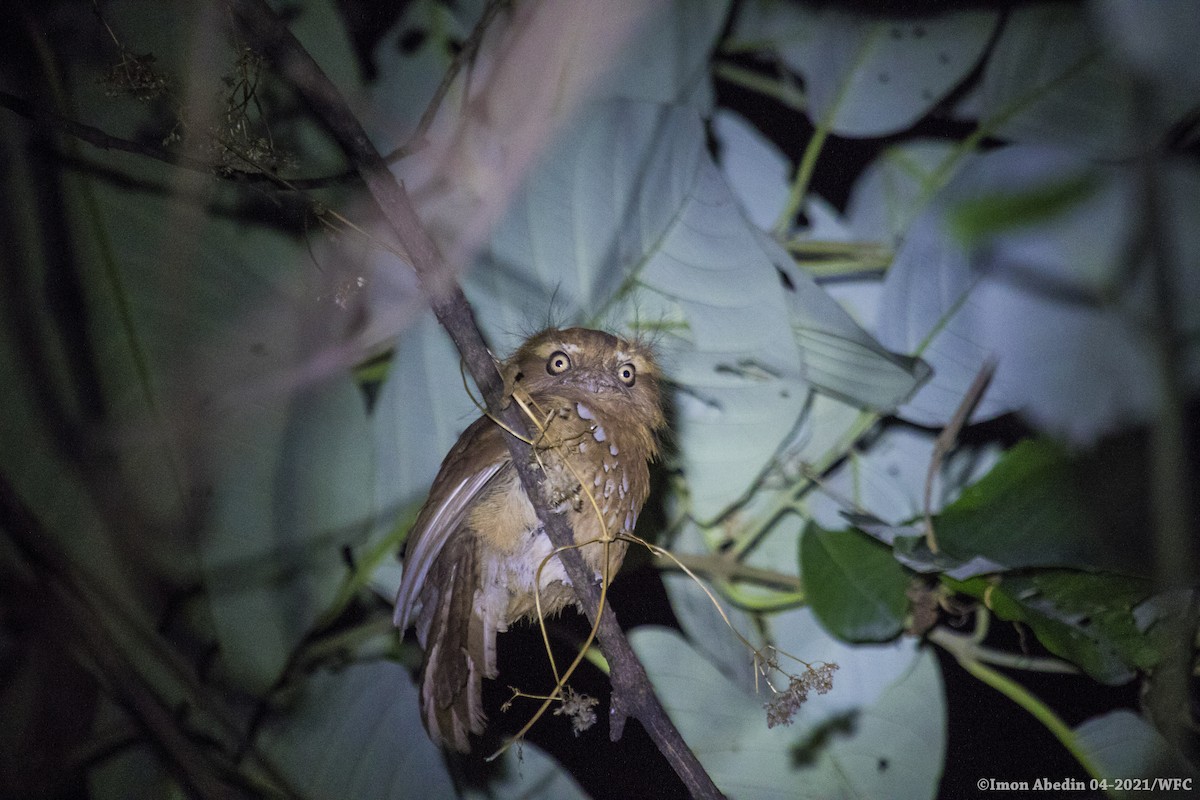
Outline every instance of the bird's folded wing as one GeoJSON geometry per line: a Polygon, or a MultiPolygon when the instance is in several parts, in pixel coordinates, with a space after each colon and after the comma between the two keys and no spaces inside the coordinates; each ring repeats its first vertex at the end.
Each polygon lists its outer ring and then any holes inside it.
{"type": "Polygon", "coordinates": [[[473,503],[502,469],[512,464],[500,430],[489,418],[483,417],[471,425],[461,436],[444,461],[426,503],[410,531],[405,553],[404,570],[395,605],[394,624],[402,630],[407,626],[423,583],[450,536],[460,528],[473,503]]]}

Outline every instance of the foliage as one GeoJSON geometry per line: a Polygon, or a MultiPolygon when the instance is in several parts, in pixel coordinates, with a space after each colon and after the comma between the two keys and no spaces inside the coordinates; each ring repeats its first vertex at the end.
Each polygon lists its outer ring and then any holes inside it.
{"type": "MultiPolygon", "coordinates": [[[[672,386],[673,431],[661,491],[639,530],[710,584],[720,608],[666,559],[657,559],[680,632],[640,627],[631,638],[670,714],[718,785],[732,797],[935,797],[947,760],[946,691],[935,646],[1035,716],[1094,778],[1190,775],[1186,676],[1195,675],[1195,562],[1183,409],[1200,379],[1200,231],[1192,219],[1200,191],[1193,123],[1200,83],[1190,51],[1200,13],[1130,15],[1123,2],[1022,5],[899,18],[768,0],[661,2],[612,42],[607,73],[543,52],[559,104],[544,129],[530,134],[504,105],[529,88],[503,78],[548,5],[416,0],[380,31],[374,50],[356,56],[353,3],[305,0],[277,8],[360,116],[446,254],[460,255],[461,281],[494,351],[504,353],[545,321],[606,327],[653,340],[672,386]],[[1141,681],[1147,704],[1070,724],[1021,683],[1028,671],[1074,672],[1108,685],[1141,681]],[[935,443],[987,363],[996,369],[956,448],[944,457],[935,443]],[[982,638],[989,625],[1031,632],[1041,647],[1017,654],[982,638]],[[851,186],[839,186],[835,151],[856,153],[851,186]],[[999,417],[1025,435],[992,438],[999,417]],[[966,615],[979,635],[955,632],[966,615]]],[[[11,11],[47,44],[22,46],[23,71],[2,69],[6,271],[0,304],[0,582],[0,719],[0,797],[67,791],[81,781],[91,796],[210,794],[213,780],[264,797],[474,796],[423,736],[409,670],[416,656],[389,625],[400,572],[394,557],[443,455],[476,413],[454,350],[339,151],[272,65],[242,42],[222,4],[77,1],[11,11]]],[[[560,763],[525,743],[490,778],[489,797],[587,796],[560,763]]],[[[549,715],[538,723],[564,739],[569,722],[549,715]]]]}

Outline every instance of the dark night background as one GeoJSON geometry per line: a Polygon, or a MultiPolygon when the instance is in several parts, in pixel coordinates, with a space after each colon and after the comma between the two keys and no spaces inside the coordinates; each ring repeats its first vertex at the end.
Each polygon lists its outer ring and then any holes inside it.
{"type": "MultiPolygon", "coordinates": [[[[1006,698],[965,673],[949,655],[937,649],[946,688],[948,723],[947,757],[939,795],[944,800],[977,796],[976,781],[987,776],[1001,780],[1088,778],[1084,771],[1043,726],[1006,698]]],[[[550,718],[534,728],[528,738],[560,759],[590,795],[598,800],[633,798],[671,800],[687,796],[680,782],[636,722],[630,722],[620,743],[609,743],[604,721],[581,740],[571,736],[560,719],[550,718]]],[[[866,165],[887,145],[915,136],[961,139],[971,128],[935,112],[913,129],[884,139],[854,140],[830,137],[819,162],[811,189],[841,210],[852,184],[866,165]]],[[[1023,672],[1021,683],[1051,705],[1070,726],[1114,708],[1138,709],[1139,682],[1107,688],[1087,678],[1023,672]]],[[[494,739],[515,732],[525,718],[519,710],[505,714],[498,708],[508,697],[506,675],[537,675],[529,684],[540,685],[548,679],[536,628],[526,627],[499,638],[501,680],[485,683],[485,707],[495,723],[487,734],[494,739]]],[[[718,104],[746,116],[794,161],[798,159],[812,129],[806,118],[732,84],[716,81],[718,104]]],[[[610,594],[623,626],[676,625],[658,572],[631,556],[610,594]]],[[[399,19],[407,3],[366,0],[338,0],[368,78],[373,74],[370,53],[399,19]]],[[[0,68],[9,76],[36,72],[27,32],[8,15],[12,8],[0,11],[0,68]]],[[[1032,635],[1018,627],[996,621],[990,631],[988,645],[1009,651],[1046,655],[1032,635]]],[[[916,16],[963,3],[859,1],[833,4],[867,12],[905,13],[916,16]]],[[[1006,417],[967,432],[976,442],[990,439],[1009,444],[1030,433],[1016,418],[1006,417]]],[[[568,613],[551,625],[560,650],[567,652],[587,634],[583,619],[568,613]]],[[[600,710],[608,707],[607,679],[587,665],[573,682],[579,690],[600,698],[600,710]]],[[[452,758],[452,767],[469,784],[481,764],[452,758]]],[[[397,37],[401,46],[415,46],[425,32],[412,30],[397,37]]],[[[66,798],[82,795],[83,785],[71,784],[55,797],[66,798]]],[[[36,15],[46,13],[29,2],[14,2],[13,7],[36,15]]],[[[773,66],[744,57],[742,66],[769,71],[773,66]]],[[[1004,9],[1016,2],[969,4],[1004,9]]],[[[0,623],[19,622],[5,616],[6,609],[0,604],[0,623]]],[[[1198,462],[1196,441],[1192,441],[1192,464],[1198,462]]],[[[947,104],[967,90],[970,80],[947,104]]],[[[1103,796],[1078,792],[1071,797],[1103,796]]]]}

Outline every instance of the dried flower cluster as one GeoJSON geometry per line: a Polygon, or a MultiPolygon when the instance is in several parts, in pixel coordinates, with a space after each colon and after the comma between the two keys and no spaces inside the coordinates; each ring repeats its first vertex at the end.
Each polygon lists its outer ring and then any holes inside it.
{"type": "Polygon", "coordinates": [[[594,708],[598,703],[597,699],[585,694],[576,693],[570,686],[564,688],[562,700],[559,708],[554,711],[554,715],[566,715],[571,719],[572,727],[576,736],[594,725],[597,718],[594,708]]]}
{"type": "Polygon", "coordinates": [[[219,173],[226,175],[238,173],[273,173],[296,166],[295,158],[276,144],[267,123],[259,93],[260,81],[267,65],[265,58],[248,48],[243,48],[236,62],[232,73],[221,78],[229,90],[224,98],[225,106],[223,124],[210,130],[212,148],[219,162],[216,166],[219,173]]]}
{"type": "MultiPolygon", "coordinates": [[[[598,721],[594,708],[598,704],[599,700],[583,693],[578,693],[569,686],[564,685],[559,700],[559,707],[552,713],[556,715],[565,715],[571,719],[572,727],[576,736],[592,727],[598,721]]],[[[546,700],[548,697],[528,694],[513,686],[508,686],[513,694],[501,707],[502,711],[507,712],[516,698],[521,697],[537,700],[546,700]]]]}
{"type": "MultiPolygon", "coordinates": [[[[276,173],[297,166],[295,157],[277,144],[266,119],[259,87],[267,65],[266,59],[248,47],[242,47],[231,72],[221,78],[227,89],[217,100],[225,106],[219,125],[208,125],[205,147],[217,173],[227,177],[240,173],[276,173]]],[[[167,74],[156,69],[156,59],[153,54],[135,55],[124,46],[113,30],[104,23],[119,52],[119,59],[101,80],[108,97],[129,96],[141,101],[148,101],[170,93],[171,82],[167,74]]],[[[178,108],[175,126],[161,139],[163,146],[170,146],[181,142],[189,128],[187,109],[178,108]]]]}
{"type": "Polygon", "coordinates": [[[151,54],[135,55],[122,48],[120,59],[99,82],[106,86],[106,96],[113,97],[127,95],[141,101],[148,101],[165,93],[169,87],[169,80],[165,74],[155,69],[155,56],[151,54]]]}
{"type": "Polygon", "coordinates": [[[800,707],[807,699],[811,690],[819,694],[826,694],[833,688],[832,673],[839,668],[838,664],[824,662],[817,666],[807,665],[802,675],[789,675],[789,684],[783,691],[776,690],[775,696],[764,705],[767,715],[767,722],[769,729],[779,725],[790,725],[800,707]]]}

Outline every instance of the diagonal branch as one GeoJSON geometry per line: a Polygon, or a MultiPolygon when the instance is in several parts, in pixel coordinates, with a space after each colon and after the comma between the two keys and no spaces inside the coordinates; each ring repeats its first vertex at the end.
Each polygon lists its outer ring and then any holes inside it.
{"type": "MultiPolygon", "coordinates": [[[[452,270],[421,223],[406,191],[396,180],[338,90],[285,25],[262,0],[226,0],[249,44],[269,58],[282,76],[293,84],[334,136],[356,168],[415,270],[437,318],[452,338],[491,412],[520,434],[528,431],[515,404],[503,407],[502,381],[484,344],[471,308],[452,275],[452,270]]],[[[693,795],[698,798],[718,798],[722,796],[666,714],[636,656],[608,606],[599,619],[599,644],[611,667],[613,690],[612,734],[619,737],[626,715],[638,718],[693,795]]],[[[537,489],[540,479],[532,465],[528,445],[509,435],[506,440],[523,484],[551,541],[562,550],[561,558],[588,615],[594,621],[600,590],[590,577],[578,553],[569,547],[574,539],[565,518],[550,512],[537,489]]]]}

